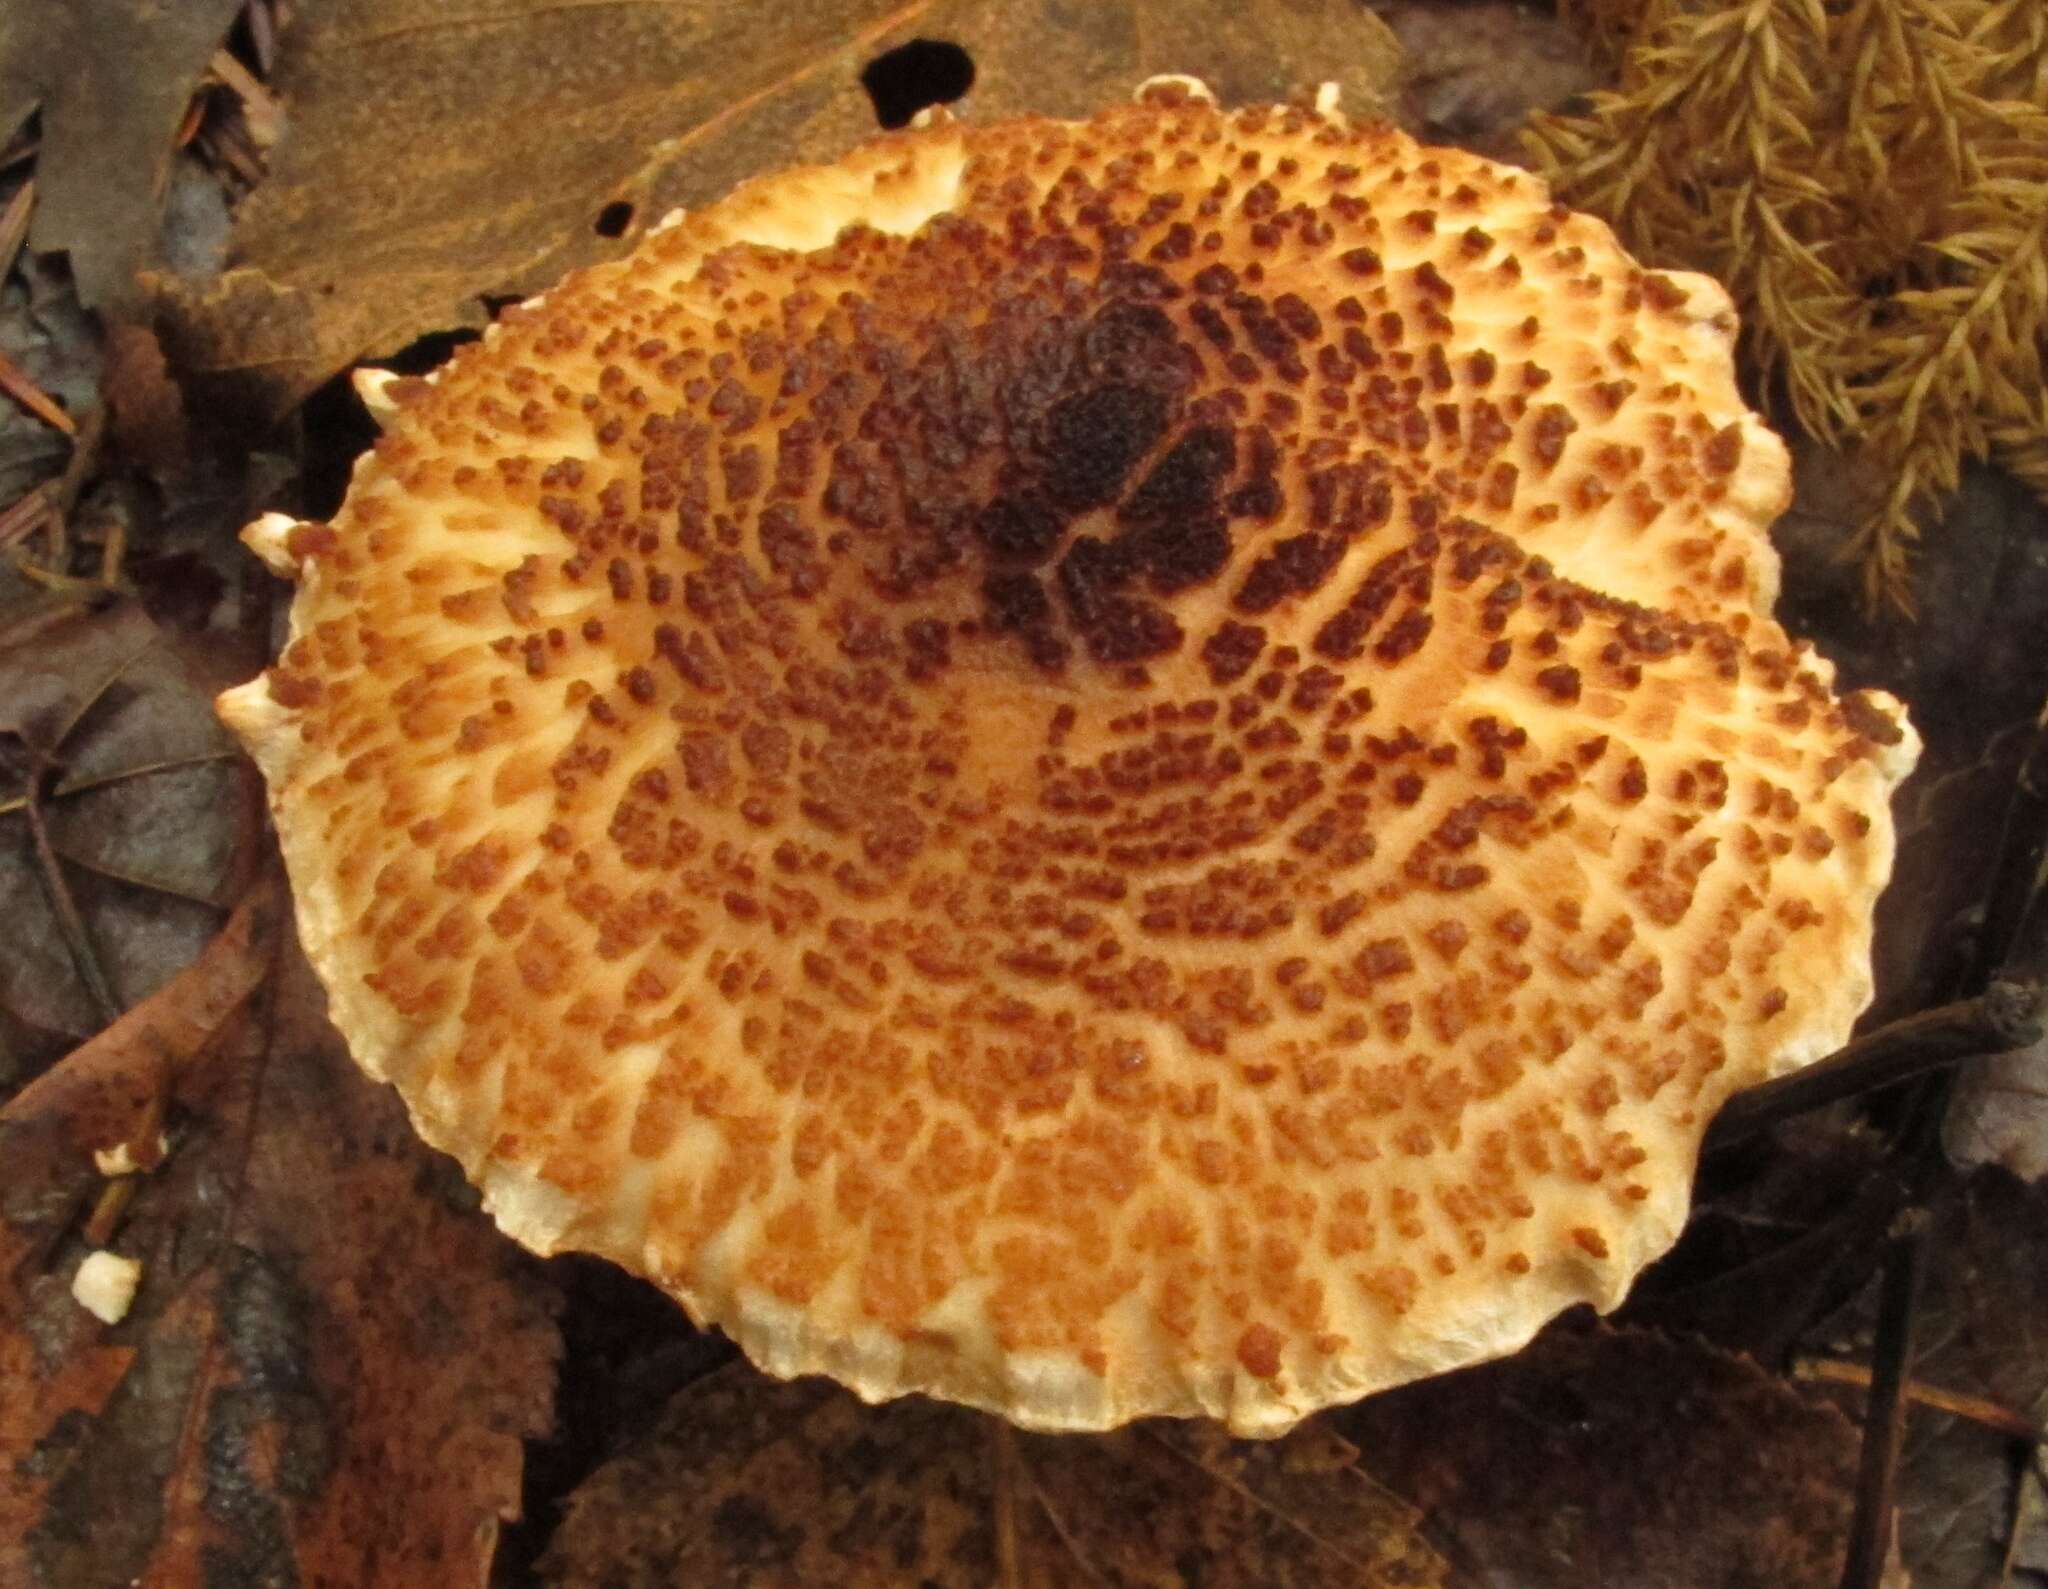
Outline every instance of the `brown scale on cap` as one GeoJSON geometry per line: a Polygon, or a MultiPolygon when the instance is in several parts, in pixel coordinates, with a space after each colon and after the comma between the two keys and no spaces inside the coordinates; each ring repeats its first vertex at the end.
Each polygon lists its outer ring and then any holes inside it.
{"type": "Polygon", "coordinates": [[[390,424],[331,527],[257,525],[251,544],[301,583],[280,665],[222,704],[269,774],[306,939],[360,1060],[400,1086],[425,1136],[462,1159],[506,1229],[539,1250],[582,1246],[647,1274],[777,1372],[830,1371],[870,1397],[924,1389],[1053,1428],[1200,1411],[1269,1434],[1321,1405],[1511,1348],[1573,1301],[1609,1307],[1682,1224],[1700,1131],[1728,1093],[1827,1052],[1866,1000],[1870,909],[1892,860],[1887,796],[1916,748],[1895,702],[1833,695],[1830,670],[1769,617],[1786,456],[1734,391],[1728,301],[1704,278],[1648,274],[1524,174],[1298,109],[1222,113],[1172,87],[1083,124],[934,125],[753,185],[521,309],[432,379],[371,387],[390,424]]]}

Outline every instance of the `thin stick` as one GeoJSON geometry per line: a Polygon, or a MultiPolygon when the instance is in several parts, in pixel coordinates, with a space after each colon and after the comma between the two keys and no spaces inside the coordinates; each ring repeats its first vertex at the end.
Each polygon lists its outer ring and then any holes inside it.
{"type": "Polygon", "coordinates": [[[27,539],[39,529],[52,508],[51,493],[46,482],[31,489],[0,513],[0,548],[27,539]]]}
{"type": "Polygon", "coordinates": [[[1897,1480],[1906,1401],[1905,1390],[1912,1353],[1920,1290],[1926,1269],[1931,1221],[1925,1208],[1904,1210],[1894,1223],[1884,1263],[1872,1374],[1848,1553],[1841,1580],[1842,1589],[1880,1589],[1893,1530],[1897,1480]]]}
{"type": "Polygon", "coordinates": [[[25,811],[46,892],[77,971],[104,1022],[110,1024],[122,1013],[92,946],[84,921],[69,891],[42,813],[39,789],[43,775],[42,765],[31,767],[25,811]]]}
{"type": "Polygon", "coordinates": [[[1018,1532],[1018,1510],[1021,1487],[1021,1461],[1013,1426],[999,1416],[989,1418],[994,1445],[994,1525],[999,1589],[1023,1589],[1024,1579],[1022,1574],[1018,1532]]]}
{"type": "Polygon", "coordinates": [[[1970,1057],[2028,1047],[2042,1035],[2038,991],[2015,982],[1995,981],[1980,995],[1906,1017],[1855,1040],[1830,1057],[1794,1073],[1736,1095],[1724,1107],[1707,1132],[1706,1150],[1722,1149],[1788,1117],[1926,1073],[1970,1057]]]}
{"type": "MultiPolygon", "coordinates": [[[[1969,1420],[2004,1435],[2036,1445],[2048,1442],[2048,1424],[2038,1423],[2018,1411],[1990,1399],[1942,1389],[1916,1380],[1908,1380],[1903,1388],[1906,1399],[1914,1405],[1927,1407],[1969,1420]]],[[[1807,1358],[1794,1364],[1794,1377],[1805,1380],[1842,1384],[1868,1389],[1872,1382],[1872,1371],[1861,1364],[1837,1360],[1807,1358]]]]}
{"type": "Polygon", "coordinates": [[[210,63],[209,71],[242,100],[244,113],[252,137],[259,147],[265,147],[274,142],[282,128],[282,107],[273,94],[230,51],[223,49],[216,52],[210,63]]]}
{"type": "Polygon", "coordinates": [[[54,503],[60,514],[68,514],[75,505],[88,475],[97,458],[99,447],[105,433],[107,410],[103,402],[88,410],[79,423],[77,438],[72,454],[56,484],[54,503]]]}
{"type": "Polygon", "coordinates": [[[4,391],[26,410],[68,436],[77,435],[77,422],[5,354],[0,352],[0,391],[4,391]]]}
{"type": "Polygon", "coordinates": [[[107,1181],[102,1188],[82,1232],[86,1242],[95,1247],[108,1247],[117,1231],[121,1220],[134,1196],[138,1178],[132,1174],[107,1181]]]}
{"type": "Polygon", "coordinates": [[[69,547],[68,520],[97,457],[106,426],[107,405],[102,402],[88,410],[81,421],[69,460],[54,485],[48,519],[47,572],[61,574],[68,559],[69,547]]]}
{"type": "Polygon", "coordinates": [[[188,147],[196,136],[205,118],[207,99],[206,93],[202,90],[193,94],[188,102],[184,114],[172,140],[175,148],[182,149],[188,147]]]}

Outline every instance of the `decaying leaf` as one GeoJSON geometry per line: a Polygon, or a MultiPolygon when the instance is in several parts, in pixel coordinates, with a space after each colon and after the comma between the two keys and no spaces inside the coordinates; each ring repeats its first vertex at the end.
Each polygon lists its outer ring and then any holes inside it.
{"type": "Polygon", "coordinates": [[[1495,159],[1520,160],[1519,132],[1531,113],[1559,107],[1598,83],[1587,42],[1566,19],[1508,0],[1469,0],[1450,6],[1438,0],[1377,0],[1376,8],[1403,49],[1402,101],[1426,140],[1456,144],[1495,159]]]}
{"type": "Polygon", "coordinates": [[[68,251],[84,304],[95,309],[118,303],[132,295],[134,275],[153,236],[174,152],[174,135],[195,87],[241,5],[241,0],[184,0],[168,5],[148,0],[69,0],[63,5],[12,5],[0,11],[0,141],[12,134],[39,107],[43,137],[37,170],[39,192],[30,245],[41,252],[68,251]]]}
{"type": "Polygon", "coordinates": [[[617,1586],[838,1584],[852,1589],[1116,1586],[1203,1584],[1208,1589],[1447,1584],[1446,1565],[1417,1534],[1415,1514],[1357,1468],[1352,1448],[1318,1424],[1270,1444],[1231,1441],[1193,1425],[1147,1422],[1108,1436],[1024,1436],[982,1414],[914,1397],[871,1409],[823,1379],[778,1383],[737,1364],[679,1393],[650,1432],[575,1491],[541,1571],[548,1584],[617,1586]]]}
{"type": "Polygon", "coordinates": [[[2013,1053],[1991,1056],[1965,1070],[1959,1078],[1944,1129],[1945,1144],[1952,1159],[1965,1168],[1998,1164],[2025,1181],[2048,1180],[2048,1041],[2013,1053]]]}
{"type": "MultiPolygon", "coordinates": [[[[0,1582],[18,1586],[335,1583],[354,1586],[483,1585],[500,1519],[517,1513],[523,1439],[546,1425],[557,1336],[529,1264],[489,1229],[454,1170],[418,1145],[395,1099],[361,1079],[326,1026],[320,993],[294,951],[281,951],[277,981],[179,1068],[165,1119],[169,1157],[139,1182],[111,1246],[142,1265],[141,1292],[122,1323],[103,1327],[71,1298],[70,1281],[86,1251],[78,1216],[101,1193],[80,1115],[153,1083],[158,1047],[135,1028],[72,1057],[94,1074],[72,1079],[60,1068],[0,1116],[0,1384],[0,1582]]],[[[276,898],[240,941],[202,959],[173,999],[185,1012],[231,1005],[269,953],[257,923],[283,920],[276,898]]]]}
{"type": "Polygon", "coordinates": [[[707,0],[648,7],[569,7],[529,0],[451,11],[436,0],[344,0],[302,10],[285,36],[273,83],[290,116],[268,178],[237,213],[230,271],[204,290],[158,278],[166,341],[185,370],[241,378],[229,385],[278,412],[355,357],[398,349],[424,332],[483,322],[485,297],[529,295],[575,267],[617,253],[672,207],[702,205],[751,175],[799,160],[834,157],[877,126],[860,70],[879,54],[916,38],[958,44],[972,59],[975,77],[960,112],[985,117],[1025,110],[1077,116],[1126,95],[1146,75],[1169,71],[1202,74],[1227,101],[1281,100],[1336,80],[1354,109],[1374,107],[1397,54],[1383,26],[1350,0],[1300,0],[1285,6],[1247,6],[1231,0],[907,0],[834,0],[792,8],[707,0]]]}
{"type": "Polygon", "coordinates": [[[1476,1566],[1475,1582],[1537,1589],[1613,1585],[1636,1589],[1699,1589],[1703,1585],[1767,1585],[1774,1589],[1833,1589],[1841,1570],[1856,1469],[1857,1431],[1833,1406],[1761,1371],[1753,1362],[1694,1343],[1639,1332],[1553,1329],[1518,1356],[1367,1400],[1341,1421],[1367,1469],[1422,1509],[1433,1532],[1476,1566]]]}
{"type": "Polygon", "coordinates": [[[0,956],[0,1006],[25,1030],[46,1034],[31,1050],[84,1038],[188,965],[219,926],[239,837],[240,778],[231,744],[211,709],[208,691],[187,672],[175,644],[135,607],[124,606],[104,613],[77,613],[0,652],[0,699],[14,720],[1,722],[0,773],[0,920],[7,924],[7,953],[0,956]],[[50,885],[51,857],[81,921],[84,945],[73,940],[50,885]],[[49,857],[36,844],[28,806],[29,785],[36,780],[49,857]],[[92,990],[96,967],[114,1009],[92,990]]]}

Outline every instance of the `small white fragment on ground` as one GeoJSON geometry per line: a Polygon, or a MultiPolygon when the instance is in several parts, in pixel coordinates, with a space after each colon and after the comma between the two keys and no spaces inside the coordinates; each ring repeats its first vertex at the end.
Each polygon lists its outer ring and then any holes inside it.
{"type": "Polygon", "coordinates": [[[72,1291],[75,1300],[104,1324],[112,1325],[121,1321],[129,1311],[140,1282],[142,1263],[101,1248],[90,1253],[81,1264],[73,1280],[72,1291]]]}
{"type": "Polygon", "coordinates": [[[152,1155],[145,1160],[136,1158],[133,1144],[125,1140],[107,1148],[94,1150],[94,1162],[99,1173],[104,1177],[115,1178],[154,1168],[168,1152],[168,1138],[159,1132],[152,1155]]]}

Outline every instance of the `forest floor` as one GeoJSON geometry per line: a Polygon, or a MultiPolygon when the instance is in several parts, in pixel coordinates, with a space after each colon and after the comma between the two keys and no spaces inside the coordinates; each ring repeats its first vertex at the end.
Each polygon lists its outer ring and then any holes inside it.
{"type": "Polygon", "coordinates": [[[530,1258],[495,1231],[457,1170],[415,1142],[398,1102],[351,1066],[295,944],[258,776],[213,715],[211,697],[270,659],[286,595],[235,538],[257,512],[331,513],[371,429],[345,379],[357,359],[420,372],[511,303],[762,166],[841,148],[972,63],[965,112],[1085,111],[1157,70],[1201,71],[1230,101],[1282,95],[1334,75],[1424,136],[1515,159],[1521,120],[1603,81],[1588,44],[1555,15],[1487,0],[1254,8],[1205,0],[1134,0],[1080,31],[1056,0],[768,7],[704,0],[648,9],[506,0],[457,18],[434,0],[199,0],[177,7],[99,0],[56,29],[0,11],[0,1577],[8,1585],[713,1583],[1680,1586],[2048,1585],[2048,1045],[2010,1049],[2044,969],[2041,861],[2048,824],[2048,512],[1995,470],[1970,467],[1914,564],[1916,615],[1869,611],[1837,550],[1868,481],[1816,445],[1796,444],[1798,501],[1776,531],[1786,568],[1780,616],[1859,684],[1904,697],[1929,747],[1899,799],[1900,861],[1878,925],[1877,1002],[1827,1095],[1772,1096],[1709,1139],[1691,1226],[1612,1318],[1568,1314],[1517,1357],[1377,1397],[1264,1446],[1177,1424],[1054,1440],[916,1399],[874,1410],[826,1383],[767,1381],[645,1283],[595,1260],[530,1258]],[[105,1325],[73,1296],[81,1266],[101,1251],[140,1263],[132,1306],[105,1325]],[[956,50],[889,56],[913,38],[956,50]]]}

